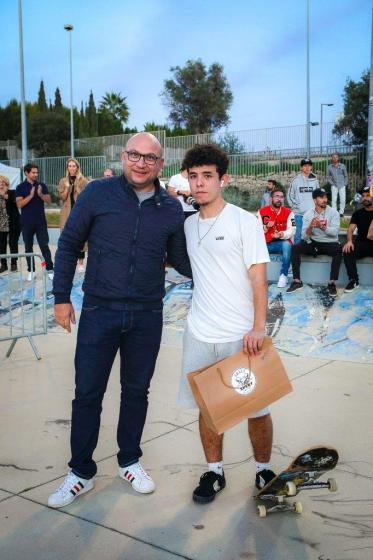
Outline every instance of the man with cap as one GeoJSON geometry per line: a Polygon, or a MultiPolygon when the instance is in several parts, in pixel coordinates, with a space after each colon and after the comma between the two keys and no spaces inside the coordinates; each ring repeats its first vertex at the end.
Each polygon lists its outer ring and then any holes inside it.
{"type": "Polygon", "coordinates": [[[373,219],[373,202],[369,187],[365,187],[362,192],[362,201],[363,207],[353,213],[347,233],[347,241],[343,248],[343,256],[349,280],[344,292],[350,292],[359,286],[359,279],[357,271],[356,261],[367,256],[373,257],[373,240],[368,239],[368,231],[373,219]],[[357,227],[358,233],[353,241],[353,235],[357,227]]]}
{"type": "Polygon", "coordinates": [[[292,181],[289,188],[287,195],[288,204],[294,213],[296,226],[296,231],[294,239],[295,244],[301,242],[302,224],[303,215],[309,210],[313,210],[312,192],[320,186],[316,175],[312,171],[312,161],[308,158],[303,158],[300,163],[300,171],[292,181]]]}
{"type": "Polygon", "coordinates": [[[340,216],[336,210],[327,205],[327,194],[325,190],[321,188],[317,188],[312,193],[312,197],[314,201],[314,209],[306,211],[303,217],[302,236],[301,242],[293,246],[291,259],[293,272],[293,281],[290,287],[286,291],[286,293],[292,293],[302,288],[303,284],[300,278],[301,255],[311,255],[315,257],[319,254],[332,256],[332,259],[328,289],[330,296],[337,297],[337,292],[335,283],[338,279],[340,266],[342,258],[341,246],[339,242],[338,237],[340,222],[340,216]]]}

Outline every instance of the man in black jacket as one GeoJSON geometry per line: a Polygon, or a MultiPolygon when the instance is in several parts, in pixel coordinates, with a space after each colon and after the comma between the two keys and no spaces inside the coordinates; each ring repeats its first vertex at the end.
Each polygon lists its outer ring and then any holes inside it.
{"type": "Polygon", "coordinates": [[[121,357],[120,375],[122,391],[117,434],[119,475],[141,493],[149,493],[155,490],[154,482],[138,461],[141,456],[140,440],[145,422],[148,402],[147,396],[160,345],[162,326],[162,299],[164,295],[165,259],[182,274],[192,276],[182,227],[184,219],[181,205],[161,188],[157,177],[163,166],[162,148],[157,139],[149,133],[139,133],[130,138],[123,153],[123,176],[92,181],[78,198],[60,238],[56,255],[54,285],[56,321],[69,332],[75,319],[70,297],[76,261],[83,244],[88,240],[89,252],[85,279],[83,285],[84,297],[78,332],[75,360],[76,374],[75,398],[72,405],[71,446],[70,471],[60,487],[49,497],[48,505],[56,508],[66,506],[80,495],[92,489],[97,468],[92,456],[98,439],[102,401],[114,359],[119,348],[121,357]]]}

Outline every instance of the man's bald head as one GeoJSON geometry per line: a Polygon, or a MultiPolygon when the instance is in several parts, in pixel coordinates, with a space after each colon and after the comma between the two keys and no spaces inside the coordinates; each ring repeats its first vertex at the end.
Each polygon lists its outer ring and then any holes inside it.
{"type": "Polygon", "coordinates": [[[162,157],[163,155],[163,149],[158,139],[152,134],[148,132],[140,132],[135,134],[128,140],[124,150],[131,150],[135,149],[141,151],[137,146],[142,145],[145,143],[148,145],[152,144],[153,146],[151,152],[155,153],[157,156],[162,157]]]}
{"type": "Polygon", "coordinates": [[[140,191],[150,191],[154,189],[154,182],[162,169],[164,164],[162,147],[159,141],[153,134],[146,132],[142,132],[134,135],[129,139],[122,154],[123,168],[124,175],[133,188],[140,191]]]}

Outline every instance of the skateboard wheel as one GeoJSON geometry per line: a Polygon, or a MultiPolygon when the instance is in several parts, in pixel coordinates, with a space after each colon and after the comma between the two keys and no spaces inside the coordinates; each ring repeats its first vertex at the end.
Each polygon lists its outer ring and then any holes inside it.
{"type": "Polygon", "coordinates": [[[286,483],[286,492],[287,496],[295,496],[297,492],[297,490],[296,485],[292,482],[291,481],[286,483]]]}
{"type": "Polygon", "coordinates": [[[300,514],[302,514],[303,510],[303,508],[302,503],[298,501],[294,503],[294,509],[295,513],[300,514]]]}
{"type": "Polygon", "coordinates": [[[338,486],[336,480],[332,478],[329,478],[327,482],[328,482],[329,490],[331,492],[336,492],[338,488],[338,486]]]}
{"type": "Polygon", "coordinates": [[[266,517],[267,513],[266,507],[263,505],[258,505],[257,508],[259,517],[263,518],[266,517]]]}

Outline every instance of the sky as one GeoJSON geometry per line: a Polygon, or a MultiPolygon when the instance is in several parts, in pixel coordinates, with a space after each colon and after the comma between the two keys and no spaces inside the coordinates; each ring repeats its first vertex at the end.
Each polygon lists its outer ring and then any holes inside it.
{"type": "MultiPolygon", "coordinates": [[[[26,100],[36,102],[40,79],[44,80],[47,99],[53,99],[56,86],[60,88],[63,103],[68,106],[70,102],[68,34],[63,25],[70,22],[74,27],[72,36],[74,105],[79,107],[82,100],[87,101],[91,89],[97,106],[107,91],[120,92],[126,99],[130,112],[128,126],[141,128],[145,122],[167,123],[168,110],[162,101],[163,82],[173,76],[169,68],[184,65],[188,59],[200,59],[208,66],[215,62],[222,64],[234,96],[230,114],[230,130],[242,130],[302,124],[306,122],[306,0],[183,0],[109,0],[23,0],[23,22],[26,100]]],[[[310,75],[311,121],[320,121],[320,103],[334,103],[333,107],[324,107],[324,122],[333,121],[343,109],[343,89],[347,78],[359,80],[363,71],[370,66],[372,0],[310,0],[310,75]]],[[[0,54],[0,106],[4,106],[12,98],[20,98],[18,19],[18,2],[14,0],[0,0],[1,19],[4,26],[0,54]]]]}

